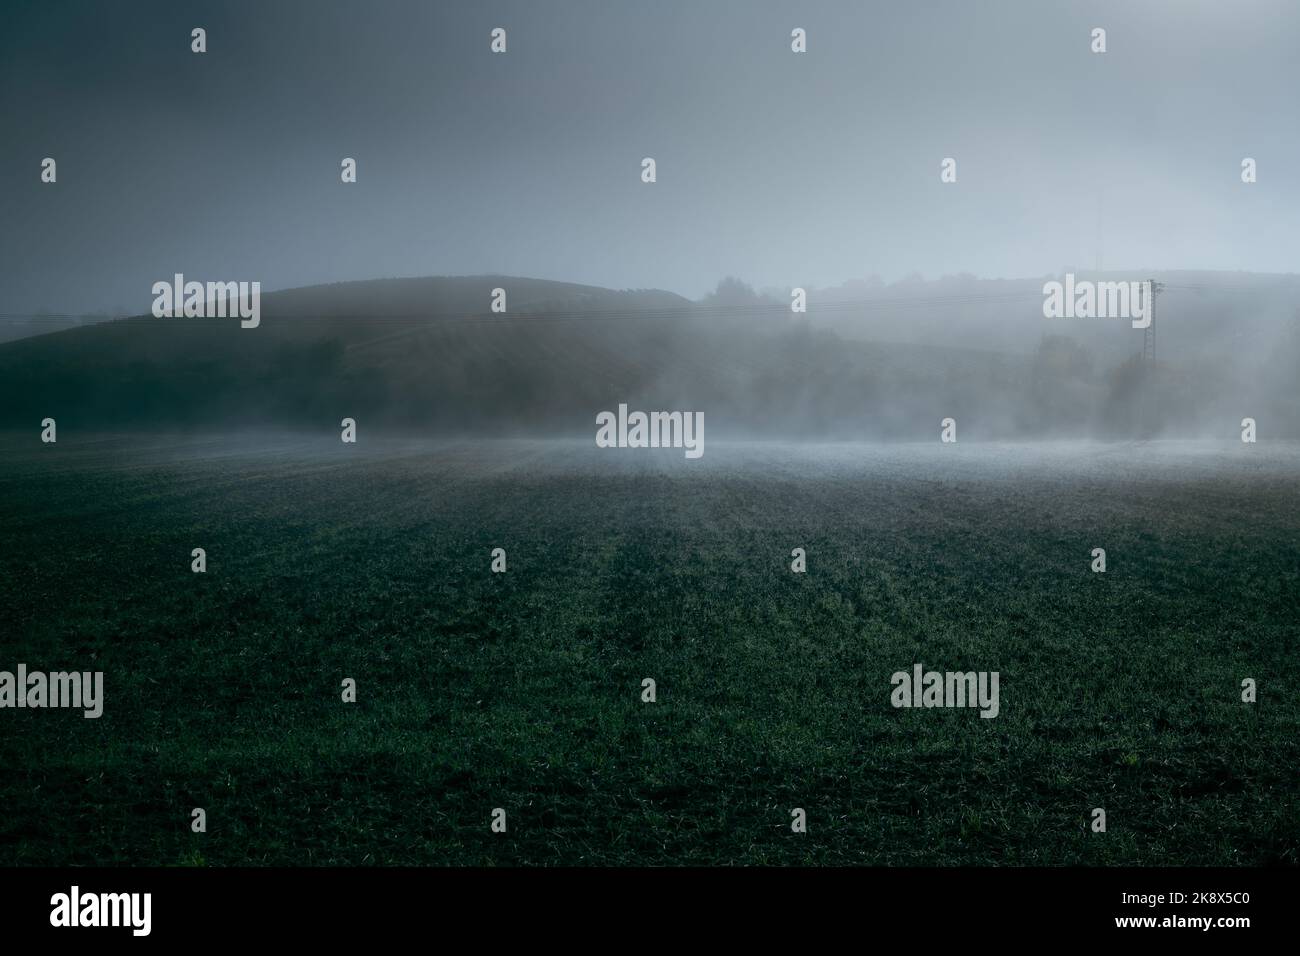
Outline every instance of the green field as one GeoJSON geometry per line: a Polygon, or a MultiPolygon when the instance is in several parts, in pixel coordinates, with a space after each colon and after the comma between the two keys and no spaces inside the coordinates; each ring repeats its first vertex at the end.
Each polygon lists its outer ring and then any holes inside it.
{"type": "Polygon", "coordinates": [[[79,436],[61,426],[58,445],[41,446],[34,431],[0,439],[0,669],[104,670],[106,704],[98,721],[69,710],[0,710],[0,864],[1288,864],[1300,863],[1300,446],[1294,444],[782,445],[710,443],[698,462],[677,451],[597,450],[587,442],[433,442],[290,437],[79,436]],[[890,675],[918,663],[939,670],[998,670],[1002,713],[890,707],[890,675]],[[808,573],[789,571],[793,547],[807,548],[808,573]],[[808,833],[790,832],[792,807],[808,811],[808,833]],[[1107,810],[1107,833],[1089,832],[1091,808],[1107,810]],[[190,573],[193,547],[207,549],[207,574],[190,573]],[[507,549],[507,573],[489,572],[492,548],[507,549]],[[1090,572],[1091,548],[1107,549],[1107,573],[1090,572]],[[1258,680],[1258,703],[1241,703],[1242,678],[1258,680]],[[190,832],[193,807],[207,809],[208,833],[190,832]],[[343,678],[357,680],[358,703],[340,701],[343,678]],[[657,681],[658,702],[641,703],[642,678],[657,681]],[[490,832],[494,807],[507,810],[507,833],[490,832]]]}

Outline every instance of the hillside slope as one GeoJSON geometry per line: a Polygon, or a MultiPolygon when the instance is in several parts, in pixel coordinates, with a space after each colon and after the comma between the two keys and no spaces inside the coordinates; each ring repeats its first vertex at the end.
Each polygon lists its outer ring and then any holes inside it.
{"type": "MultiPolygon", "coordinates": [[[[0,345],[0,424],[30,429],[49,415],[64,429],[271,427],[333,429],[346,416],[373,428],[429,434],[587,434],[597,413],[627,402],[632,408],[705,411],[712,436],[935,439],[941,418],[957,417],[967,438],[1118,436],[1161,434],[1228,435],[1245,414],[1267,422],[1269,435],[1300,435],[1300,395],[1293,372],[1300,342],[1292,327],[1246,375],[1221,352],[1151,369],[1129,361],[1110,362],[1068,336],[1041,337],[1035,350],[1020,354],[941,344],[870,341],[779,310],[712,308],[657,290],[624,291],[502,276],[359,281],[264,294],[260,326],[246,330],[234,319],[136,317],[0,345]],[[507,289],[507,313],[487,311],[495,287],[507,289]]],[[[950,326],[963,324],[963,306],[951,306],[950,326]]]]}

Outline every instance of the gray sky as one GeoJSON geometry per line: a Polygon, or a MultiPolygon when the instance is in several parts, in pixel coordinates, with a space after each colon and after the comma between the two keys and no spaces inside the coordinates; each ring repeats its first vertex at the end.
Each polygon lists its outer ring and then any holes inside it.
{"type": "Polygon", "coordinates": [[[696,298],[729,273],[761,286],[823,286],[874,274],[1030,276],[1103,264],[1106,268],[1296,271],[1300,211],[1300,4],[1286,0],[772,2],[768,0],[594,0],[173,3],[23,3],[0,33],[0,311],[149,309],[151,283],[179,271],[199,280],[261,280],[265,289],[396,275],[507,273],[619,287],[662,287],[696,298]],[[208,54],[189,52],[191,27],[208,29],[208,54]],[[359,183],[339,183],[342,157],[358,159],[359,183]],[[938,182],[943,157],[958,159],[958,184],[938,182]],[[489,31],[507,28],[509,52],[490,54],[489,31]],[[58,160],[58,184],[39,183],[43,157],[58,160]],[[1108,53],[1089,52],[1091,28],[1107,29],[1108,53]],[[790,29],[808,30],[808,53],[790,52],[790,29]],[[1241,184],[1240,161],[1257,159],[1259,183],[1241,184]],[[658,183],[640,182],[642,157],[658,160],[658,183]]]}

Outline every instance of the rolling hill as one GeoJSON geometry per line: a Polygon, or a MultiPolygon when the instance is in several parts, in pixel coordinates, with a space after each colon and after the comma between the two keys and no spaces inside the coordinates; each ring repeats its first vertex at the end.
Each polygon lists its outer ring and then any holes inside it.
{"type": "Polygon", "coordinates": [[[934,439],[942,417],[958,417],[964,438],[1156,434],[1224,434],[1245,414],[1267,421],[1272,435],[1300,435],[1300,398],[1293,374],[1300,348],[1294,323],[1268,325],[1267,353],[1245,368],[1224,345],[1257,317],[1285,309],[1286,301],[1178,329],[1170,317],[1161,330],[1183,357],[1152,370],[1126,360],[1130,350],[1095,346],[1099,326],[1048,327],[1020,301],[1004,325],[1022,329],[1014,351],[990,310],[1012,300],[937,287],[930,299],[911,289],[921,308],[893,308],[901,296],[851,299],[799,317],[777,303],[745,308],[696,302],[661,290],[622,290],[502,276],[352,281],[263,294],[259,327],[245,330],[234,319],[134,317],[0,344],[0,423],[30,429],[49,415],[64,429],[284,427],[333,430],[344,416],[370,427],[430,434],[586,434],[597,412],[624,402],[638,408],[704,410],[713,436],[934,439]],[[490,313],[491,289],[507,289],[508,312],[490,313]]]}

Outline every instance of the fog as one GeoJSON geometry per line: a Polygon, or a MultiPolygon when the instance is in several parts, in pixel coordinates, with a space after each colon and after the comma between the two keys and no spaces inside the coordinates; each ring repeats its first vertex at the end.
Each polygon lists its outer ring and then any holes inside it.
{"type": "Polygon", "coordinates": [[[911,441],[1045,439],[1239,438],[1249,418],[1262,439],[1300,438],[1300,336],[1295,317],[1295,284],[1286,278],[1208,274],[1156,274],[1163,286],[1152,327],[1158,331],[1156,357],[1143,354],[1146,333],[1127,318],[1044,318],[1041,286],[961,280],[885,287],[875,296],[840,300],[814,289],[803,313],[732,280],[698,303],[657,291],[618,291],[499,276],[346,283],[267,294],[253,329],[234,318],[143,316],[29,337],[0,347],[0,423],[27,428],[49,416],[82,432],[110,429],[303,429],[337,433],[346,417],[366,434],[401,434],[413,437],[596,437],[599,416],[632,412],[702,416],[709,436],[726,440],[911,441]],[[497,314],[485,308],[496,290],[505,290],[510,308],[497,314]]]}
{"type": "Polygon", "coordinates": [[[598,413],[618,408],[700,413],[719,440],[933,441],[950,418],[960,440],[1193,438],[1236,440],[1250,417],[1264,438],[1300,437],[1297,245],[1300,8],[1290,2],[917,2],[526,3],[206,3],[191,8],[149,0],[123,9],[92,1],[20,8],[0,38],[0,122],[12,146],[0,155],[0,425],[26,429],[50,415],[78,429],[325,429],[351,416],[368,432],[434,436],[590,436],[598,413]],[[1099,281],[1159,280],[1156,348],[1124,318],[1044,318],[1044,284],[1069,274],[1099,281]],[[201,281],[258,281],[266,296],[263,326],[150,316],[153,284],[179,273],[201,281]],[[191,52],[192,28],[206,30],[207,51],[191,52]],[[496,27],[507,31],[506,52],[489,49],[496,27]],[[341,181],[343,159],[356,160],[356,182],[341,181]],[[503,314],[489,306],[498,287],[510,298],[503,314]],[[806,30],[807,52],[791,50],[794,29],[806,30]],[[43,159],[57,160],[56,181],[42,181],[43,159]],[[655,181],[643,181],[644,158],[655,159],[655,181]]]}
{"type": "Polygon", "coordinates": [[[1296,267],[1300,89],[1300,6],[1281,0],[1242,5],[1181,0],[1119,0],[1073,4],[1018,0],[897,3],[667,0],[661,3],[533,2],[234,3],[78,3],[19,6],[0,35],[0,125],[10,146],[0,154],[2,313],[146,312],[150,283],[178,271],[205,278],[261,280],[266,290],[386,276],[509,274],[617,288],[661,288],[698,300],[727,274],[761,287],[828,287],[876,276],[1023,278],[1072,269],[1293,271],[1296,267]],[[1243,156],[1258,160],[1259,182],[1245,187],[1238,177],[1243,156]],[[341,158],[358,160],[358,182],[340,184],[341,158]],[[208,30],[208,53],[190,52],[192,27],[208,30]],[[58,159],[58,183],[40,182],[42,158],[58,159]],[[940,161],[957,159],[957,183],[939,183],[940,161]],[[489,32],[507,29],[507,53],[490,53],[489,32]],[[1107,53],[1090,52],[1090,30],[1107,29],[1107,53]],[[657,183],[640,182],[642,158],[657,159],[657,183]],[[790,52],[793,28],[807,30],[807,53],[790,52]]]}

